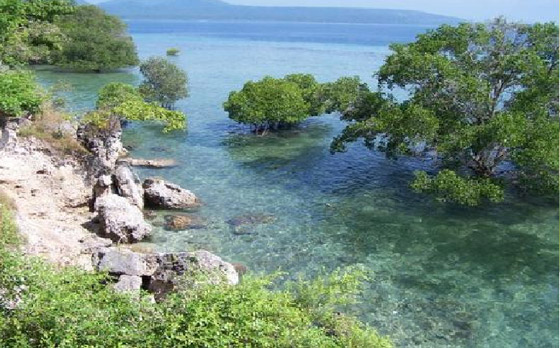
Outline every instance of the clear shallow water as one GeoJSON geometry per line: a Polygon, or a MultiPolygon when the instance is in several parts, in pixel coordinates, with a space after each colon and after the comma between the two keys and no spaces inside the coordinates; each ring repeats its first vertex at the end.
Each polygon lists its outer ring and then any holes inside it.
{"type": "MultiPolygon", "coordinates": [[[[239,88],[246,80],[297,72],[314,73],[320,81],[333,80],[341,76],[357,75],[372,83],[371,75],[381,65],[388,50],[386,46],[367,46],[319,42],[289,42],[279,42],[273,34],[266,41],[185,33],[142,33],[141,27],[133,31],[141,56],[162,55],[168,47],[179,46],[184,54],[172,59],[189,72],[191,97],[177,106],[189,114],[188,133],[162,135],[158,126],[134,125],[126,130],[125,141],[136,157],[172,157],[180,163],[178,167],[159,171],[141,170],[140,176],[159,175],[193,190],[205,203],[193,213],[205,222],[206,228],[175,232],[157,229],[152,241],[163,250],[207,249],[231,261],[242,262],[252,270],[271,272],[279,269],[292,273],[314,274],[318,271],[360,263],[372,270],[374,277],[356,313],[403,347],[553,347],[558,339],[558,213],[555,207],[543,203],[518,200],[484,209],[464,209],[442,205],[411,192],[407,185],[413,170],[429,165],[420,161],[406,160],[390,161],[355,144],[345,154],[329,155],[329,142],[344,126],[334,115],[313,118],[295,130],[265,137],[255,137],[228,119],[221,106],[230,91],[239,88]],[[232,227],[226,221],[245,215],[262,216],[271,221],[266,224],[232,227]]],[[[107,81],[135,82],[139,79],[135,71],[100,75],[66,74],[43,71],[40,79],[47,84],[63,78],[78,89],[68,97],[74,110],[82,110],[93,105],[95,91],[107,81]]]]}

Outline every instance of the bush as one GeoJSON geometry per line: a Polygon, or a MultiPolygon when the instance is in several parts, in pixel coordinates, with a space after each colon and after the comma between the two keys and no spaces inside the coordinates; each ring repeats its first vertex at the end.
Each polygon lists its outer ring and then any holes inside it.
{"type": "Polygon", "coordinates": [[[130,85],[122,83],[110,83],[102,88],[99,93],[98,100],[96,104],[97,110],[88,113],[81,121],[91,125],[100,130],[107,130],[116,122],[125,120],[130,121],[154,121],[163,123],[165,125],[164,132],[168,132],[174,130],[181,130],[186,128],[186,115],[181,112],[166,109],[154,103],[146,102],[138,90],[130,85]]]}
{"type": "Polygon", "coordinates": [[[3,73],[0,72],[0,124],[3,118],[20,117],[29,114],[33,114],[39,111],[43,98],[39,92],[34,77],[31,73],[23,71],[8,71],[3,73]]]}
{"type": "Polygon", "coordinates": [[[310,107],[309,103],[305,101],[301,88],[297,83],[283,79],[278,79],[271,77],[267,77],[257,82],[247,82],[239,92],[231,92],[228,99],[224,104],[224,109],[229,113],[229,117],[238,122],[251,125],[257,133],[259,132],[266,133],[271,129],[275,130],[284,127],[288,127],[297,124],[309,117],[310,107]]]}
{"type": "Polygon", "coordinates": [[[166,52],[167,56],[178,56],[180,53],[180,49],[176,48],[169,48],[166,52]]]}
{"type": "Polygon", "coordinates": [[[164,58],[152,57],[147,60],[140,65],[140,70],[145,79],[139,87],[139,91],[146,101],[151,102],[156,102],[163,107],[168,109],[172,108],[176,101],[188,97],[187,85],[188,81],[186,72],[164,58]]]}

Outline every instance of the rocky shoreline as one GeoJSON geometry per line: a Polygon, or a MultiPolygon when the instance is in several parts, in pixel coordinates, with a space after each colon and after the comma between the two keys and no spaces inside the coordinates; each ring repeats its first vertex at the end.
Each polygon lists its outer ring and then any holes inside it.
{"type": "Polygon", "coordinates": [[[201,203],[192,192],[160,178],[148,178],[142,183],[132,170],[131,165],[157,165],[156,161],[133,160],[125,157],[127,153],[122,144],[120,126],[110,132],[94,132],[85,125],[72,132],[90,154],[81,156],[68,156],[55,151],[46,142],[30,137],[23,138],[16,135],[22,120],[11,121],[3,130],[0,145],[0,188],[14,200],[17,208],[16,221],[25,241],[22,249],[26,254],[39,256],[50,262],[60,266],[76,266],[88,271],[105,271],[115,278],[114,288],[119,291],[136,291],[143,289],[152,293],[157,301],[176,287],[181,276],[203,273],[212,281],[222,281],[231,285],[239,283],[239,276],[235,266],[206,251],[175,253],[157,253],[132,251],[131,244],[139,242],[150,236],[153,227],[145,220],[144,207],[153,209],[180,210],[197,206],[201,203]]]}

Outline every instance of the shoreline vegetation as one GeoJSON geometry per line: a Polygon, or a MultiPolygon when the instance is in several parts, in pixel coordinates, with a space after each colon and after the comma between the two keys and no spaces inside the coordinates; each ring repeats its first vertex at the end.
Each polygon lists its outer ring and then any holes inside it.
{"type": "MultiPolygon", "coordinates": [[[[153,57],[141,63],[123,21],[94,6],[76,5],[68,0],[11,0],[0,5],[0,14],[9,14],[0,24],[0,155],[3,160],[0,181],[0,344],[7,347],[145,346],[178,347],[392,347],[392,342],[348,313],[372,275],[359,265],[320,276],[314,280],[287,280],[285,274],[253,275],[242,265],[229,263],[208,252],[157,253],[138,243],[150,237],[152,227],[147,220],[152,209],[175,211],[177,225],[192,223],[180,212],[204,204],[193,192],[157,177],[140,182],[130,165],[173,166],[168,160],[157,163],[128,158],[120,137],[127,122],[158,122],[163,132],[180,132],[187,128],[187,116],[173,106],[188,95],[188,75],[166,58],[153,57]],[[145,80],[138,87],[120,83],[108,84],[100,90],[96,107],[77,123],[48,91],[40,89],[27,67],[36,64],[46,64],[82,72],[100,72],[138,65],[145,80]],[[36,219],[47,225],[37,228],[36,219]]],[[[392,53],[376,76],[385,89],[373,90],[355,77],[344,77],[334,82],[318,83],[312,75],[296,74],[247,82],[240,91],[233,91],[223,106],[232,120],[250,125],[258,135],[295,126],[307,118],[337,112],[349,126],[332,142],[332,152],[344,151],[347,144],[362,140],[365,146],[393,158],[400,156],[425,156],[438,162],[432,172],[418,172],[411,187],[451,204],[472,206],[503,202],[506,189],[558,196],[558,79],[558,27],[554,24],[521,25],[499,19],[487,24],[444,25],[419,36],[416,42],[391,46],[392,53]],[[411,97],[403,102],[391,94],[395,87],[409,90],[411,97]]],[[[169,50],[169,57],[180,53],[169,50]]]]}

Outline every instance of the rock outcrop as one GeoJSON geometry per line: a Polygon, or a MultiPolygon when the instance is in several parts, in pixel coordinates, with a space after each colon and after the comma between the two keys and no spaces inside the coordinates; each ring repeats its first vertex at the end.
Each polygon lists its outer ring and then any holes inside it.
{"type": "Polygon", "coordinates": [[[101,197],[97,198],[94,207],[97,212],[101,227],[100,233],[102,237],[110,238],[113,241],[119,243],[131,243],[140,241],[150,235],[151,231],[151,226],[145,222],[142,211],[138,207],[131,204],[126,198],[113,194],[108,194],[101,197]]]}
{"type": "Polygon", "coordinates": [[[109,130],[101,131],[96,129],[90,125],[83,125],[78,128],[77,133],[77,137],[84,147],[92,153],[91,162],[88,167],[90,176],[96,178],[104,174],[110,174],[114,169],[119,158],[127,153],[121,141],[122,131],[119,121],[113,121],[109,130]]]}
{"type": "Polygon", "coordinates": [[[143,184],[145,205],[152,208],[175,209],[183,209],[195,207],[199,205],[199,200],[191,191],[184,189],[177,185],[158,178],[147,178],[143,184]]]}
{"type": "Polygon", "coordinates": [[[138,284],[138,280],[141,279],[141,287],[151,292],[155,295],[156,300],[160,300],[168,293],[180,285],[189,286],[188,279],[181,280],[184,275],[196,277],[197,274],[204,274],[204,281],[217,284],[222,283],[233,285],[239,283],[239,276],[234,266],[224,261],[219,257],[206,251],[198,251],[190,253],[161,253],[141,254],[125,249],[107,248],[98,251],[93,258],[94,266],[97,270],[107,272],[112,275],[119,276],[118,289],[125,291],[138,284]]]}
{"type": "Polygon", "coordinates": [[[124,158],[119,160],[119,162],[127,164],[134,167],[143,167],[157,169],[175,167],[177,164],[175,160],[171,159],[150,159],[128,158],[124,158]]]}
{"type": "Polygon", "coordinates": [[[132,171],[127,165],[119,164],[115,170],[115,175],[114,173],[113,180],[117,190],[117,194],[129,200],[132,204],[136,206],[140,209],[144,209],[144,199],[143,194],[144,194],[139,178],[132,171]]]}

